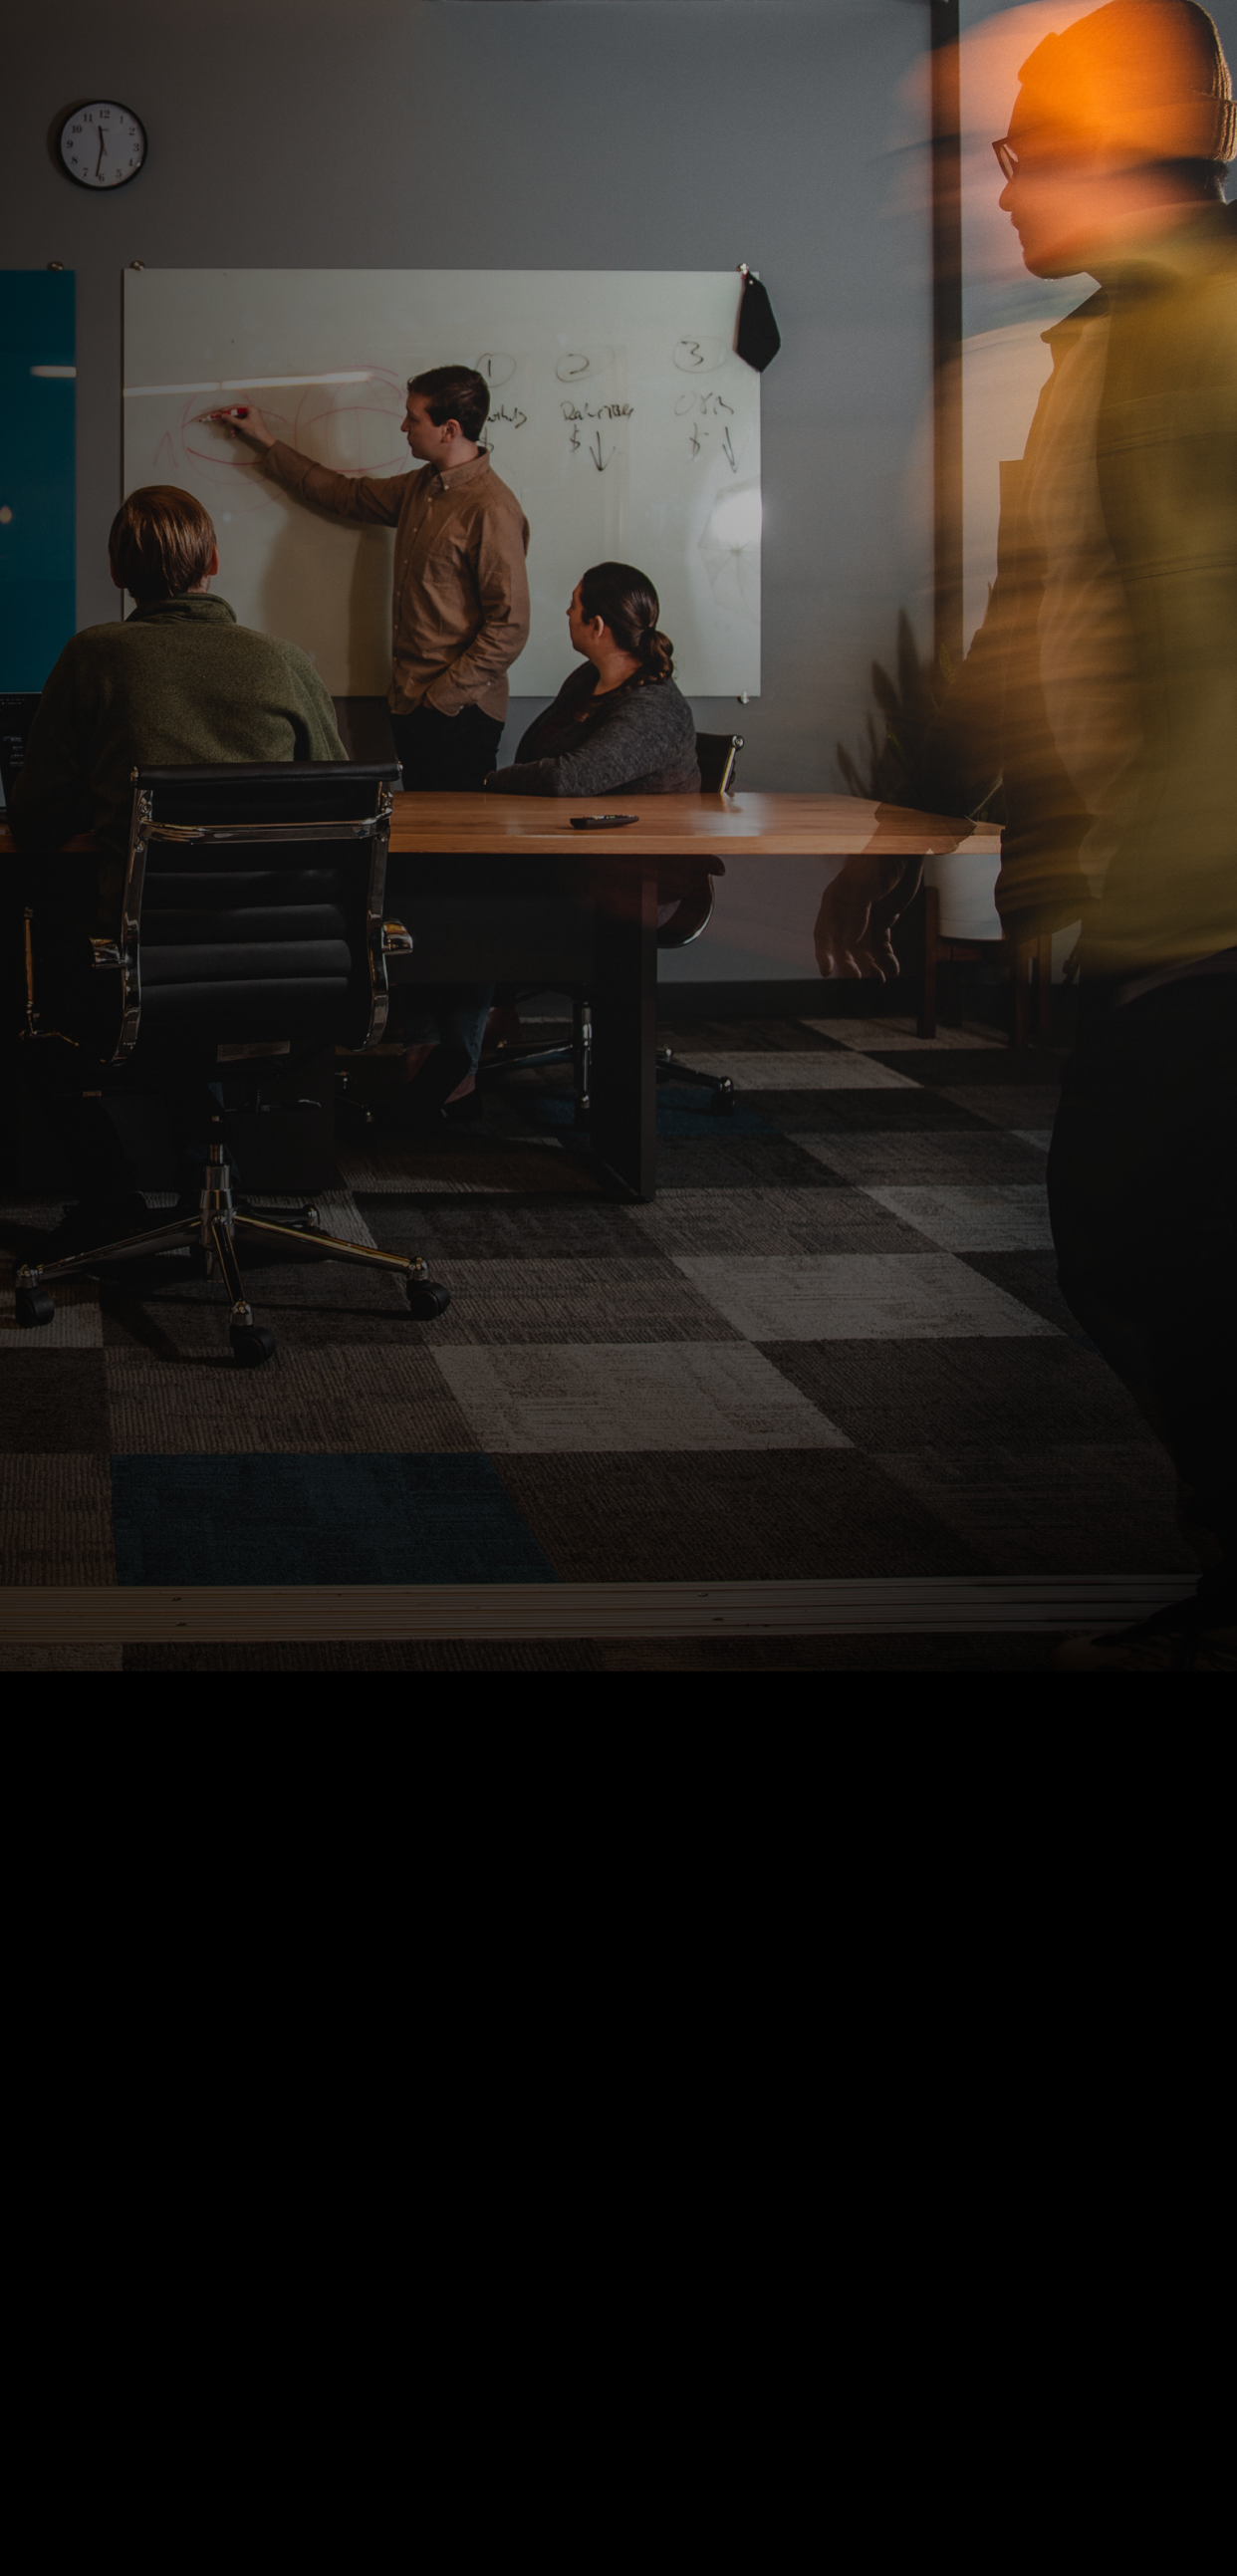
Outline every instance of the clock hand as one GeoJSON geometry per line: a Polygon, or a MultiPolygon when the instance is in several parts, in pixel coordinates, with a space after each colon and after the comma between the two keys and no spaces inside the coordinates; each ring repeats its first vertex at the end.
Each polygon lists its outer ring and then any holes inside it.
{"type": "Polygon", "coordinates": [[[96,176],[99,175],[102,160],[106,147],[106,134],[100,129],[99,142],[99,153],[96,165],[96,176]]]}

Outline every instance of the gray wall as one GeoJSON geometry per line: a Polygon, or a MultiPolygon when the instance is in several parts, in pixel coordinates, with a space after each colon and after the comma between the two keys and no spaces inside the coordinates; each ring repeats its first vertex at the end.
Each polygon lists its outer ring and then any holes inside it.
{"type": "MultiPolygon", "coordinates": [[[[895,96],[926,41],[927,9],[916,0],[660,0],[361,0],[349,10],[322,0],[217,0],[204,12],[171,0],[58,0],[54,8],[24,9],[6,41],[4,264],[21,268],[60,259],[78,274],[79,622],[113,615],[104,539],[120,495],[120,273],[127,262],[174,266],[720,268],[748,258],[769,284],[786,345],[764,380],[764,691],[760,704],[696,701],[699,724],[744,730],[748,785],[835,786],[833,742],[860,734],[872,655],[888,658],[899,606],[909,607],[926,642],[931,558],[922,429],[929,357],[928,242],[921,192],[905,186],[907,124],[895,96]],[[53,167],[46,138],[57,114],[90,95],[118,98],[138,111],[150,135],[149,165],[133,185],[106,199],[76,189],[53,167]]],[[[533,708],[513,703],[513,734],[533,708]]]]}

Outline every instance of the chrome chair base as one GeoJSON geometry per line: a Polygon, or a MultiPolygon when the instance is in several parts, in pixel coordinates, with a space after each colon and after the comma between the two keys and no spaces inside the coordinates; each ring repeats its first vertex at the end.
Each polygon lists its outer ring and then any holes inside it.
{"type": "MultiPolygon", "coordinates": [[[[541,1070],[566,1065],[572,1066],[574,1122],[581,1129],[589,1126],[592,1049],[592,1024],[589,1004],[573,1001],[573,1034],[571,1042],[543,1045],[534,1042],[513,1045],[502,1040],[491,1054],[483,1055],[476,1071],[477,1089],[514,1071],[541,1070]]],[[[719,1117],[734,1116],[737,1104],[732,1079],[698,1072],[675,1058],[670,1048],[656,1050],[656,1082],[659,1087],[670,1085],[701,1088],[708,1093],[708,1113],[719,1117]]]]}
{"type": "Polygon", "coordinates": [[[401,1277],[411,1319],[431,1321],[446,1311],[450,1291],[430,1279],[424,1258],[394,1255],[324,1234],[313,1206],[287,1214],[263,1215],[236,1205],[221,1143],[212,1143],[205,1165],[198,1214],[182,1216],[138,1235],[71,1254],[50,1264],[23,1264],[16,1276],[16,1322],[25,1329],[50,1325],[56,1310],[48,1285],[103,1267],[109,1267],[174,1249],[197,1246],[205,1258],[207,1278],[221,1281],[230,1301],[229,1337],[233,1358],[240,1366],[261,1367],[277,1350],[273,1333],[256,1322],[245,1291],[237,1255],[237,1240],[310,1242],[317,1253],[401,1277]]]}

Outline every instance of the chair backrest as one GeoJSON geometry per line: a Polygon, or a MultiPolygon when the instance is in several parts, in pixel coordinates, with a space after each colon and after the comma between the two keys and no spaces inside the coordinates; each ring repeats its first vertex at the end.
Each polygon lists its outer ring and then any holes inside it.
{"type": "Polygon", "coordinates": [[[712,916],[715,897],[712,877],[702,868],[688,890],[670,902],[659,904],[656,942],[659,949],[673,949],[685,946],[702,935],[712,916]]]}
{"type": "Polygon", "coordinates": [[[723,793],[734,787],[737,754],[744,746],[744,738],[740,735],[696,733],[697,759],[701,774],[702,788],[708,792],[723,793]]]}
{"type": "Polygon", "coordinates": [[[383,911],[392,796],[400,775],[397,763],[236,764],[135,771],[132,823],[118,938],[92,941],[95,988],[111,978],[119,1012],[109,1061],[124,1062],[140,1044],[142,1058],[204,1056],[222,1046],[338,1041],[355,1049],[378,1043],[388,1014],[383,911]]]}

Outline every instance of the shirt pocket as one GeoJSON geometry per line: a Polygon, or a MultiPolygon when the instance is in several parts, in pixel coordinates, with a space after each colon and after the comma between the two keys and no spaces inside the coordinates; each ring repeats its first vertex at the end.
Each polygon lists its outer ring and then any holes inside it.
{"type": "Polygon", "coordinates": [[[417,544],[409,559],[406,579],[419,595],[421,621],[443,633],[457,635],[476,624],[478,612],[476,584],[464,531],[456,521],[435,527],[432,523],[420,531],[417,544]]]}

